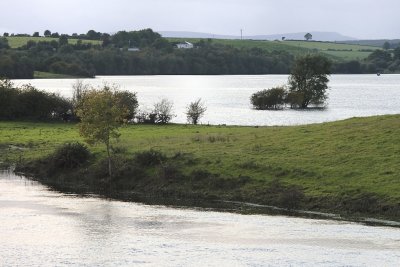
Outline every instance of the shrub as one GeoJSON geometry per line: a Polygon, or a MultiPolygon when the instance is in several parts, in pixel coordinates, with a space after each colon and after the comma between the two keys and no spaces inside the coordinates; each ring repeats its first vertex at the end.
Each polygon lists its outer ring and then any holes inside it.
{"type": "Polygon", "coordinates": [[[206,111],[206,107],[205,107],[204,103],[201,102],[201,99],[196,100],[198,101],[192,102],[191,102],[187,108],[186,113],[188,122],[193,124],[196,125],[199,121],[206,111]]]}
{"type": "Polygon", "coordinates": [[[72,169],[81,166],[89,160],[91,154],[86,146],[80,143],[77,142],[73,143],[67,143],[58,148],[49,158],[55,168],[66,169],[72,169]]]}
{"type": "Polygon", "coordinates": [[[156,119],[154,120],[158,123],[165,124],[169,122],[174,116],[173,111],[173,102],[168,100],[169,99],[163,99],[159,102],[154,104],[154,109],[153,113],[156,114],[156,119]]]}
{"type": "Polygon", "coordinates": [[[150,150],[141,152],[140,153],[136,153],[135,158],[137,163],[143,166],[152,166],[157,165],[161,163],[166,159],[166,157],[162,152],[151,149],[150,150]]]}
{"type": "Polygon", "coordinates": [[[266,90],[264,90],[254,93],[251,97],[251,102],[254,108],[257,109],[261,110],[272,109],[280,109],[285,102],[286,92],[285,88],[282,85],[281,87],[277,87],[266,90]]]}

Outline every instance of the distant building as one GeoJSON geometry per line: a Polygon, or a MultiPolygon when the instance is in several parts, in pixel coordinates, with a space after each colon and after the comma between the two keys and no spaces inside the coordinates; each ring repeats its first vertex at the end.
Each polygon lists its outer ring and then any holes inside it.
{"type": "Polygon", "coordinates": [[[191,43],[186,41],[182,43],[179,43],[176,45],[178,49],[190,49],[194,48],[194,45],[191,43]]]}
{"type": "Polygon", "coordinates": [[[140,49],[136,47],[131,47],[127,49],[127,51],[134,52],[140,51],[140,49]]]}

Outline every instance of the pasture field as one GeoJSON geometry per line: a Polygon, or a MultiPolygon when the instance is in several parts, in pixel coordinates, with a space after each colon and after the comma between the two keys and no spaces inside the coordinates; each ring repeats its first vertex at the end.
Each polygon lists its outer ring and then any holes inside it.
{"type": "MultiPolygon", "coordinates": [[[[305,53],[318,51],[327,55],[333,59],[341,61],[354,60],[361,60],[367,57],[372,51],[380,48],[372,46],[353,44],[348,44],[329,42],[303,41],[269,41],[247,40],[212,39],[212,42],[225,45],[229,45],[238,48],[259,48],[268,51],[284,51],[296,55],[300,55],[305,53]]],[[[37,42],[42,41],[58,41],[58,38],[42,37],[7,37],[11,48],[18,48],[26,44],[30,40],[37,42]]],[[[197,38],[166,38],[172,42],[176,42],[187,41],[195,43],[201,40],[197,38]]],[[[95,40],[81,40],[85,43],[99,44],[102,42],[95,40]]],[[[69,39],[69,44],[75,44],[79,39],[69,39]]]]}
{"type": "MultiPolygon", "coordinates": [[[[180,165],[180,171],[188,175],[194,172],[204,172],[239,180],[244,176],[251,180],[240,192],[251,200],[257,189],[257,185],[279,180],[283,184],[300,188],[308,199],[329,200],[348,199],[362,199],[367,195],[391,205],[400,207],[400,115],[389,115],[364,118],[355,118],[342,121],[302,126],[278,127],[259,127],[171,125],[129,125],[122,128],[120,140],[113,145],[121,157],[132,158],[135,153],[152,150],[159,151],[171,157],[175,155],[190,155],[190,163],[180,165]]],[[[77,125],[68,123],[0,122],[0,160],[3,164],[40,158],[48,155],[65,142],[84,141],[78,134],[77,125]]],[[[97,145],[89,148],[97,159],[104,158],[106,153],[104,146],[97,145]]]]}
{"type": "MultiPolygon", "coordinates": [[[[236,48],[259,48],[268,51],[285,51],[294,55],[300,55],[306,53],[318,51],[325,54],[338,61],[357,60],[362,60],[369,56],[371,52],[379,48],[372,46],[357,45],[329,42],[303,41],[269,41],[245,40],[212,39],[212,42],[232,46],[236,48]]],[[[168,38],[169,41],[176,42],[187,41],[195,43],[201,40],[201,39],[168,38]]]]}
{"type": "MultiPolygon", "coordinates": [[[[42,41],[48,41],[46,42],[57,41],[58,43],[58,38],[44,37],[7,37],[7,39],[11,48],[17,48],[22,47],[22,46],[27,44],[28,41],[33,41],[37,42],[42,41]]],[[[101,42],[97,40],[82,40],[83,43],[91,43],[95,45],[96,44],[101,44],[101,42]]],[[[78,40],[79,39],[70,39],[68,40],[70,44],[76,44],[78,40]]]]}

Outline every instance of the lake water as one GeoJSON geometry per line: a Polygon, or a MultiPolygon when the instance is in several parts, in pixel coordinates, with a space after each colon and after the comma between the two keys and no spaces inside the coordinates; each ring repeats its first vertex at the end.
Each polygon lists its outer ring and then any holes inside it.
{"type": "Polygon", "coordinates": [[[344,266],[400,266],[400,228],[374,227],[353,223],[278,216],[254,215],[244,215],[196,209],[183,209],[107,200],[95,197],[84,198],[52,191],[40,184],[15,175],[9,172],[0,172],[0,266],[131,266],[135,265],[152,266],[344,266]]]}
{"type": "MultiPolygon", "coordinates": [[[[100,76],[94,79],[87,79],[83,81],[94,86],[100,86],[105,83],[118,84],[122,89],[137,92],[139,102],[142,109],[150,110],[154,103],[164,98],[168,98],[174,102],[174,111],[176,115],[172,122],[181,123],[186,123],[185,109],[188,104],[198,98],[202,98],[208,109],[201,123],[236,125],[293,125],[326,122],[355,117],[400,113],[400,75],[331,75],[329,97],[326,110],[319,110],[302,111],[298,110],[262,111],[253,110],[250,104],[250,96],[258,90],[286,84],[288,75],[239,75],[237,76],[100,76]]],[[[68,97],[72,96],[72,84],[76,81],[69,79],[52,80],[48,79],[41,80],[14,80],[18,84],[29,83],[40,89],[61,94],[68,97]]]]}

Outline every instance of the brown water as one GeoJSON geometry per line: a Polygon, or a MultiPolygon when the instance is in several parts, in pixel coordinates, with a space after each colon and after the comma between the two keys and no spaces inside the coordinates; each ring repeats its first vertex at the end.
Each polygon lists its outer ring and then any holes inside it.
{"type": "Polygon", "coordinates": [[[278,216],[256,215],[244,215],[195,209],[181,209],[162,206],[154,206],[90,197],[84,198],[52,191],[40,184],[15,175],[9,172],[0,172],[0,266],[131,266],[135,265],[154,266],[351,266],[400,266],[400,229],[387,227],[374,227],[353,223],[278,216]]]}

